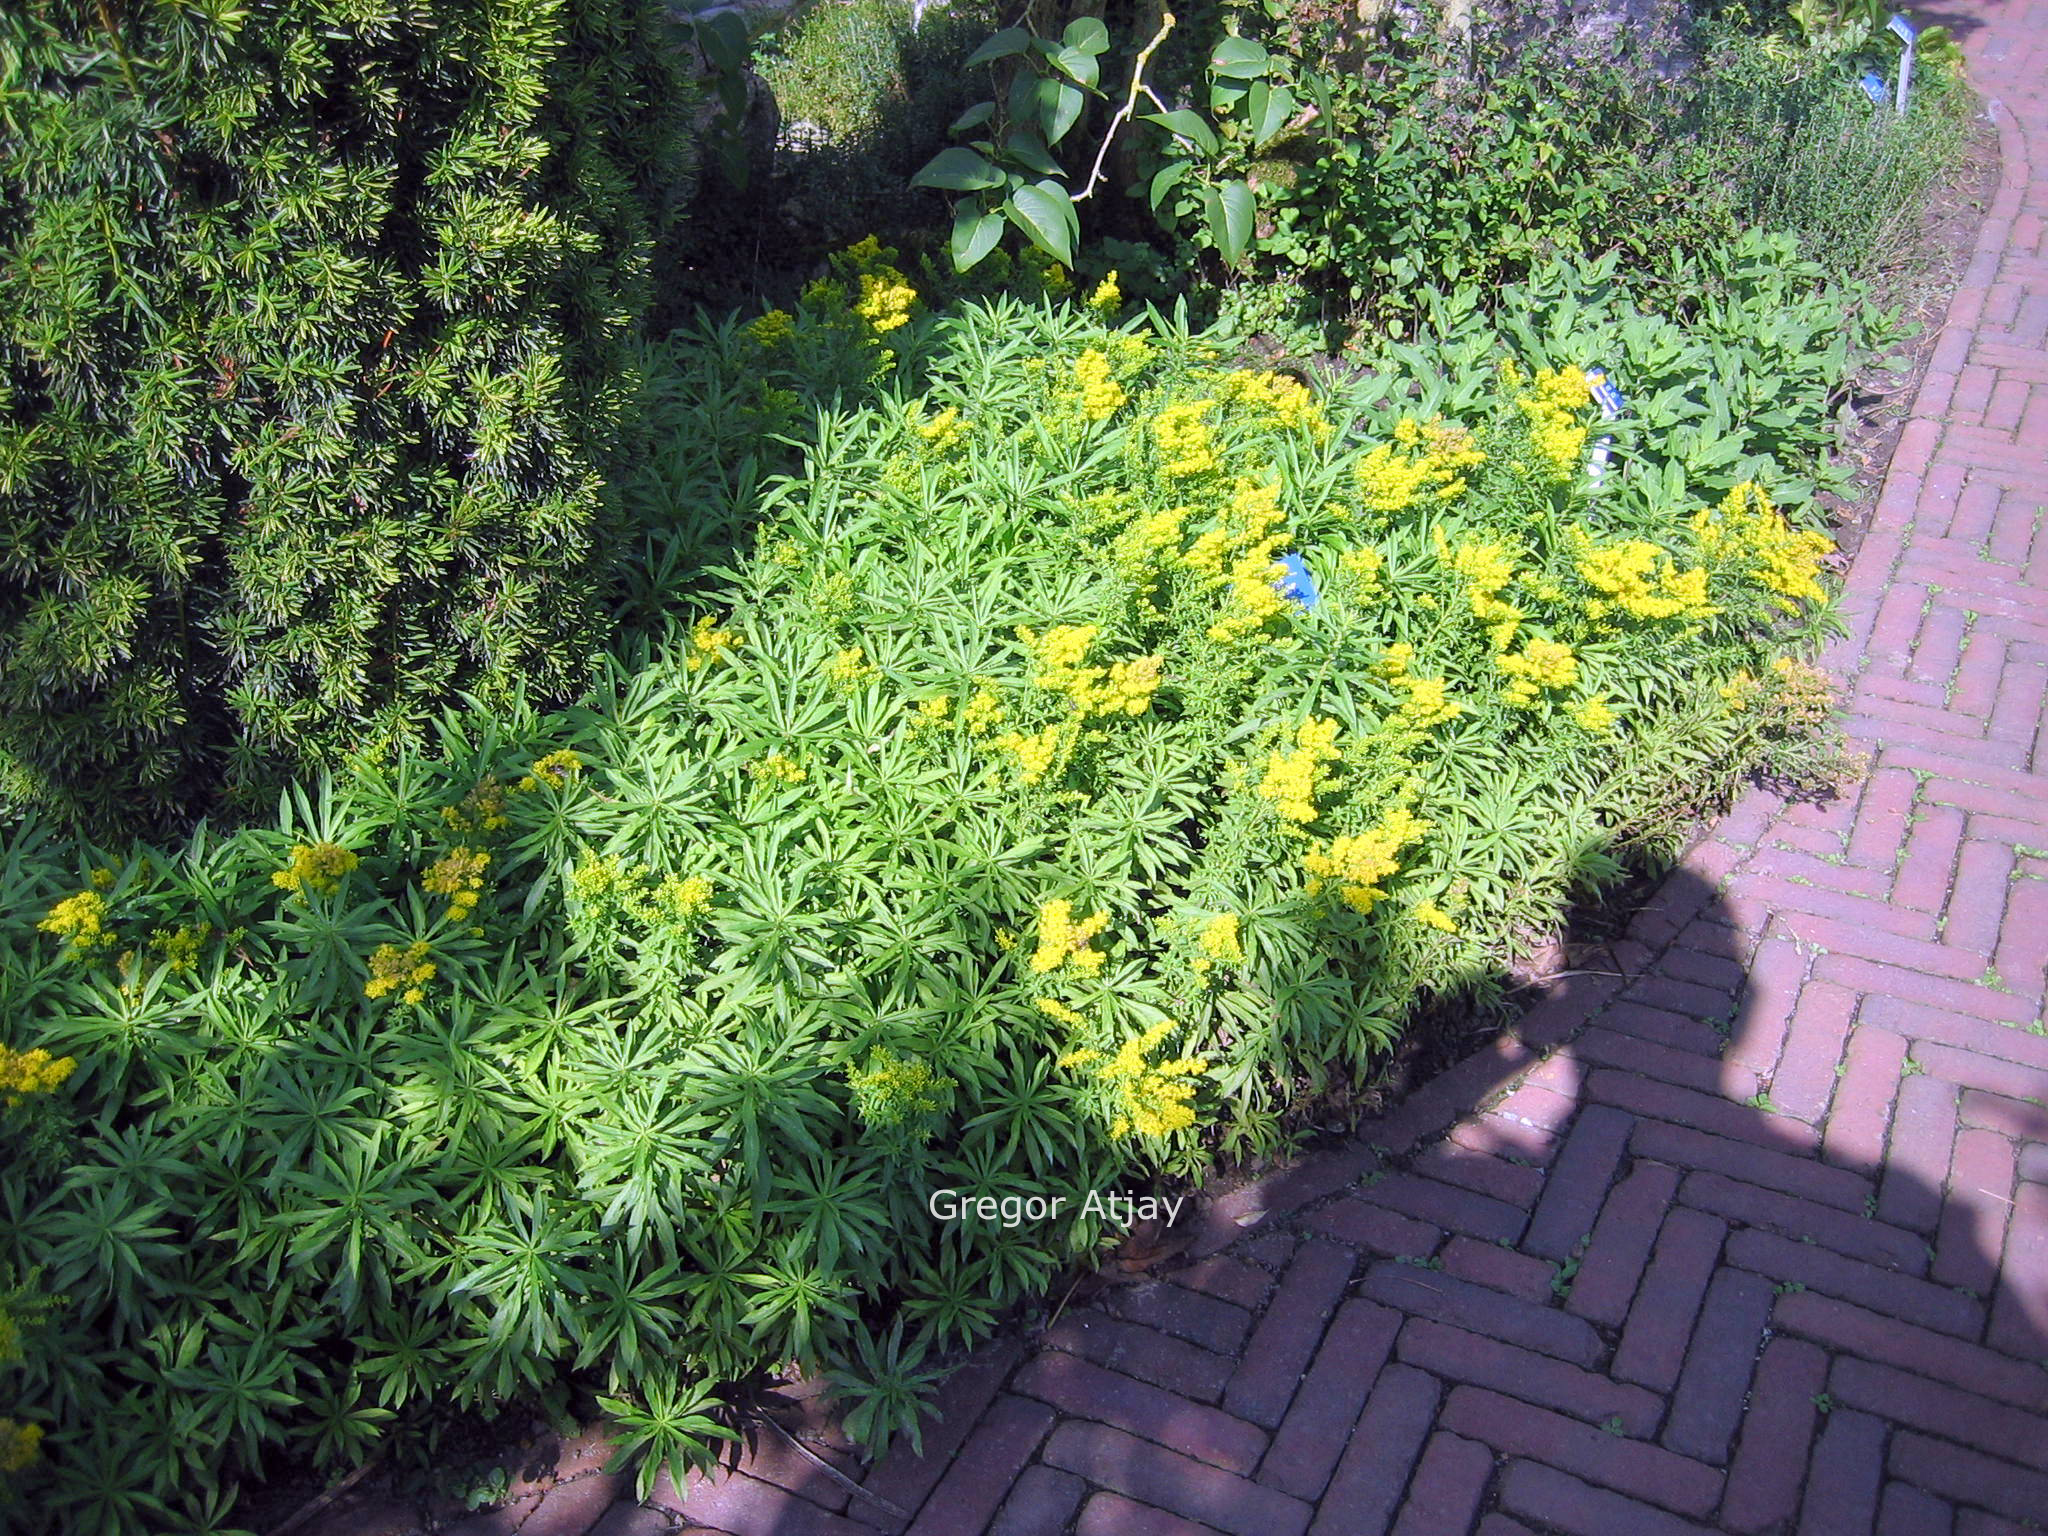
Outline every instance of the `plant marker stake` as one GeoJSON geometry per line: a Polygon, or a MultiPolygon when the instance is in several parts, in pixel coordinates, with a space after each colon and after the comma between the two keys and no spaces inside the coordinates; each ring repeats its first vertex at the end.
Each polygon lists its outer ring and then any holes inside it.
{"type": "Polygon", "coordinates": [[[1883,106],[1888,92],[1886,84],[1875,72],[1865,72],[1860,78],[1859,83],[1874,105],[1883,106]]]}
{"type": "MultiPolygon", "coordinates": [[[[1600,410],[1603,420],[1616,420],[1625,406],[1625,400],[1604,368],[1594,367],[1586,372],[1590,397],[1600,410]]],[[[1598,490],[1610,462],[1613,440],[1612,435],[1603,435],[1592,447],[1587,468],[1587,478],[1593,489],[1598,490]]]]}
{"type": "Polygon", "coordinates": [[[1899,37],[1904,45],[1895,100],[1895,112],[1903,116],[1907,110],[1914,59],[1917,30],[1903,13],[1893,13],[1886,26],[1893,34],[1899,37]]]}
{"type": "Polygon", "coordinates": [[[1283,567],[1285,574],[1275,580],[1274,588],[1284,598],[1306,611],[1314,609],[1320,603],[1320,594],[1301,554],[1291,552],[1278,557],[1277,563],[1283,567]]]}

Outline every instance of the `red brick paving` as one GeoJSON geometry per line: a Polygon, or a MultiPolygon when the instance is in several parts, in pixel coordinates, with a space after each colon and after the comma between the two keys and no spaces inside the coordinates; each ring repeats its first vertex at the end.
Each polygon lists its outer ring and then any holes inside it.
{"type": "Polygon", "coordinates": [[[1699,1533],[1992,1536],[2048,1523],[2048,1034],[2042,1022],[2048,922],[2048,187],[2048,0],[2009,0],[1963,39],[2000,134],[2005,172],[1843,598],[1852,635],[1833,652],[1851,729],[1876,759],[1868,782],[1830,806],[1747,797],[1643,910],[1617,956],[1630,979],[1574,978],[1533,1009],[1518,1030],[1420,1091],[1352,1149],[1212,1201],[1191,1263],[1063,1316],[1031,1352],[994,1348],[953,1378],[922,1457],[893,1457],[866,1484],[902,1516],[821,1476],[780,1478],[756,1463],[639,1511],[586,1480],[463,1524],[460,1536],[637,1536],[702,1527],[748,1536],[891,1532],[967,1536],[1504,1536],[1699,1533]]]}

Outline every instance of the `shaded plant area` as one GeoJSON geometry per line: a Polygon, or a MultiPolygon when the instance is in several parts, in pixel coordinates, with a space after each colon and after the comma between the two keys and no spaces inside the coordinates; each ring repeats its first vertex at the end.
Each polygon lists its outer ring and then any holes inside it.
{"type": "Polygon", "coordinates": [[[598,597],[622,527],[614,476],[642,453],[627,355],[653,297],[656,265],[691,183],[690,88],[662,13],[639,0],[557,7],[520,0],[450,0],[135,8],[45,0],[0,15],[0,817],[32,809],[101,830],[265,804],[283,774],[371,742],[398,743],[459,694],[502,704],[521,686],[566,699],[606,636],[598,597]]]}

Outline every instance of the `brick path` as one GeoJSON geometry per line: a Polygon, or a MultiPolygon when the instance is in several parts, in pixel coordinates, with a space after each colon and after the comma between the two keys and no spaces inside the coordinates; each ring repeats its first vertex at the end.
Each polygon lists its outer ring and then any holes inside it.
{"type": "Polygon", "coordinates": [[[1996,99],[2005,175],[1896,458],[1844,604],[1855,633],[1834,658],[1876,770],[1858,794],[1819,808],[1750,797],[1688,858],[1617,948],[1624,979],[1573,978],[1505,1038],[1414,1096],[1357,1150],[1325,1157],[1212,1206],[1190,1263],[1063,1315],[1037,1345],[986,1352],[954,1378],[922,1459],[893,1458],[866,1479],[901,1519],[772,1440],[726,1477],[638,1510],[595,1474],[459,1527],[466,1536],[653,1536],[691,1525],[747,1536],[1198,1536],[1434,1536],[1723,1531],[1985,1536],[2048,1524],[2048,1041],[2041,1022],[2048,941],[2048,236],[2048,0],[2007,0],[1966,41],[1980,88],[1996,99]]]}

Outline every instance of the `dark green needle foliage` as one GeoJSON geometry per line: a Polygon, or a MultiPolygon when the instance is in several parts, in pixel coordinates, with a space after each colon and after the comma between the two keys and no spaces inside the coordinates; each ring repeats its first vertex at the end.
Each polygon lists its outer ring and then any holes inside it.
{"type": "Polygon", "coordinates": [[[619,460],[633,452],[631,347],[651,303],[651,275],[690,178],[688,87],[659,7],[639,0],[20,0],[0,7],[0,816],[32,804],[98,826],[179,811],[263,783],[274,770],[401,738],[459,691],[500,701],[517,679],[555,696],[571,690],[601,628],[602,579],[617,537],[619,460]]]}

